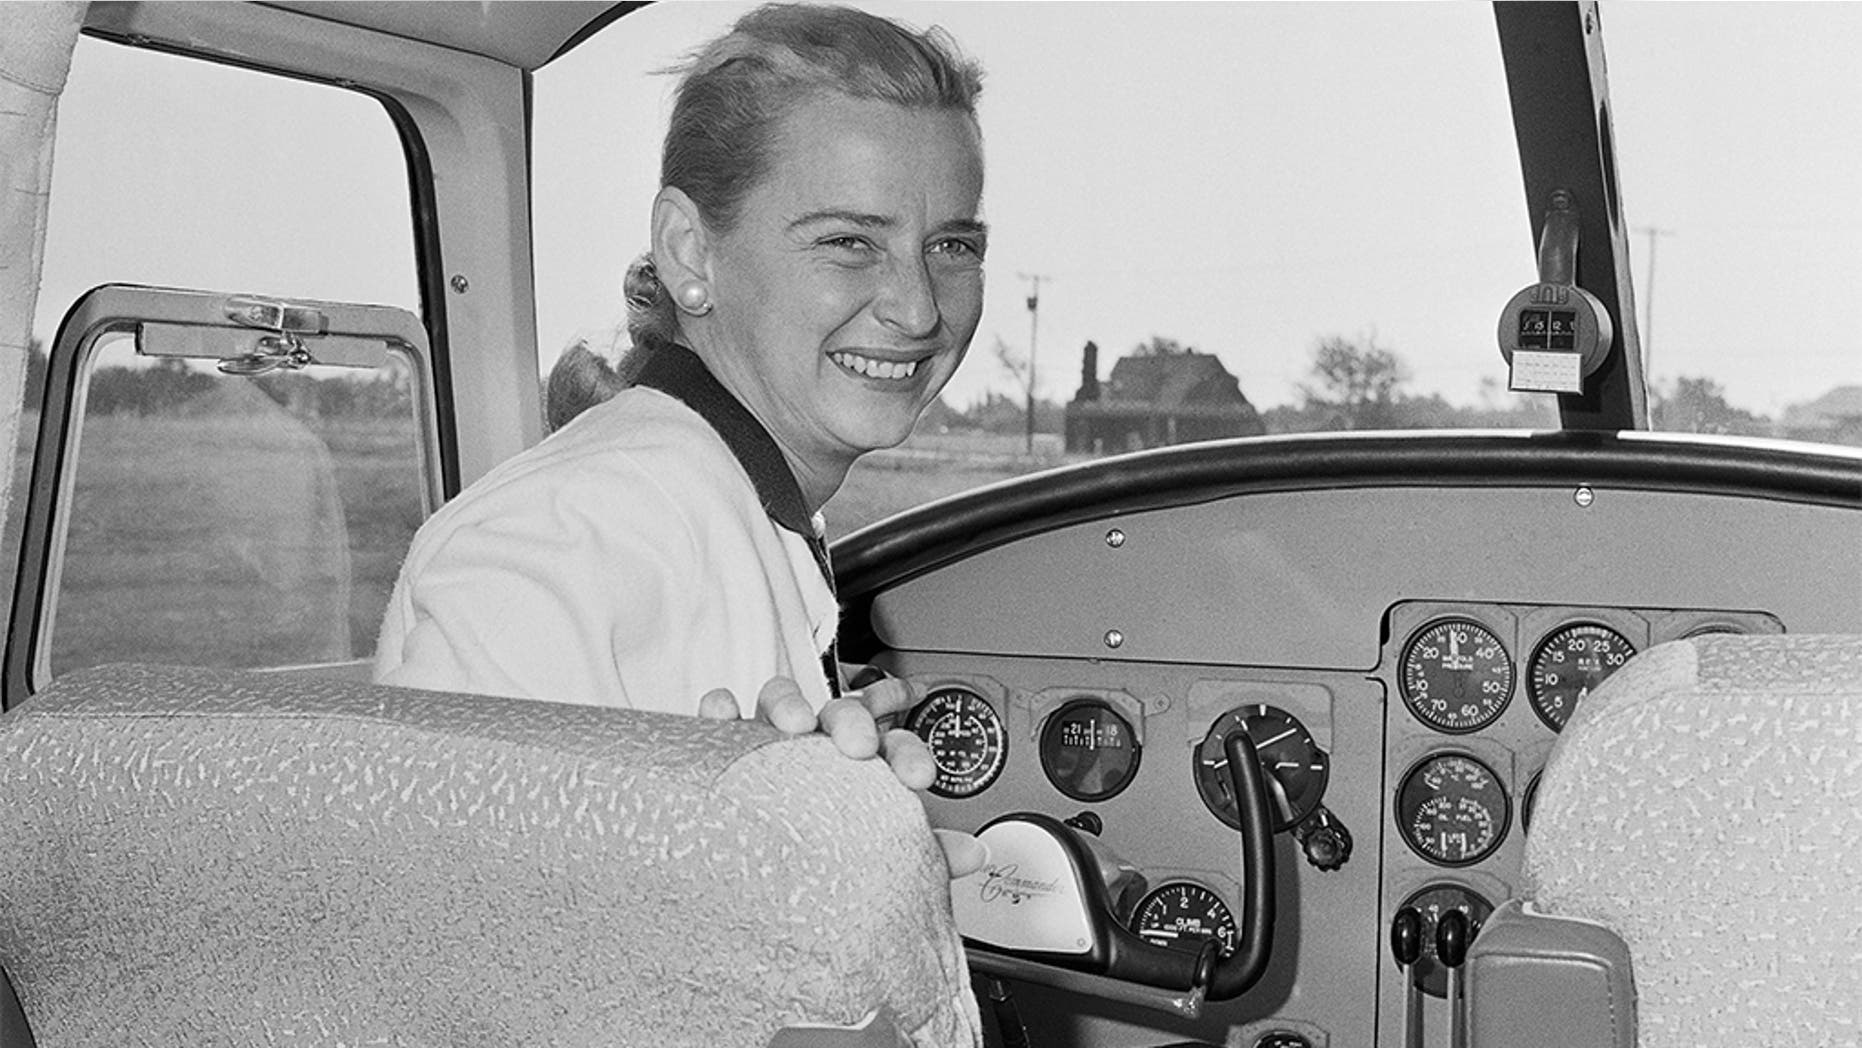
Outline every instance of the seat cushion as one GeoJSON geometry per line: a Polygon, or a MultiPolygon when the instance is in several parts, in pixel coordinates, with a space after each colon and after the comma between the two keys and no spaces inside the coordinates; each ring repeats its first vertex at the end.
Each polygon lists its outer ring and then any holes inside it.
{"type": "Polygon", "coordinates": [[[1597,921],[1616,931],[1631,949],[1644,1048],[1712,1044],[1862,1044],[1862,672],[1862,637],[1709,637],[1661,645],[1640,655],[1578,706],[1544,774],[1526,852],[1524,894],[1545,912],[1597,921]]]}
{"type": "Polygon", "coordinates": [[[949,909],[947,871],[918,802],[880,762],[846,760],[821,736],[790,738],[755,724],[397,689],[332,679],[146,667],[108,667],[71,675],[0,720],[0,855],[0,961],[11,975],[41,1048],[105,1044],[684,1045],[761,1047],[791,1023],[858,1024],[881,1012],[918,1045],[974,1045],[979,1027],[949,909]]]}

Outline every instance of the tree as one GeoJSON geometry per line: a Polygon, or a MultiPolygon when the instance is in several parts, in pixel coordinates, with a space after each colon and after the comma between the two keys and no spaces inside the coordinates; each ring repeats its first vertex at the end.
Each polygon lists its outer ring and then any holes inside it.
{"type": "Polygon", "coordinates": [[[1305,411],[1331,416],[1335,423],[1324,428],[1367,429],[1388,427],[1397,424],[1395,406],[1402,400],[1400,388],[1409,378],[1408,369],[1397,354],[1376,344],[1374,336],[1366,336],[1361,344],[1339,336],[1323,337],[1313,351],[1315,385],[1299,384],[1305,411]]]}
{"type": "Polygon", "coordinates": [[[1134,351],[1134,356],[1162,356],[1183,355],[1195,352],[1195,348],[1182,343],[1175,339],[1154,335],[1148,341],[1137,346],[1134,351]]]}
{"type": "Polygon", "coordinates": [[[1683,376],[1677,379],[1669,392],[1654,391],[1651,413],[1655,429],[1663,431],[1770,436],[1773,428],[1769,420],[1730,405],[1725,399],[1722,387],[1708,378],[1683,376]]]}

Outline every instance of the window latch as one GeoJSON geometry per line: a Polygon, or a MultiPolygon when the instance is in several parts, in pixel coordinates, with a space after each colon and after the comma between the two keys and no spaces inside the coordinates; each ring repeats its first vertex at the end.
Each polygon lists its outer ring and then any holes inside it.
{"type": "Polygon", "coordinates": [[[224,315],[237,325],[264,330],[266,334],[257,339],[252,350],[246,353],[221,359],[216,366],[224,374],[252,377],[280,369],[298,370],[314,362],[303,338],[321,336],[327,332],[328,320],[321,311],[312,307],[253,296],[235,296],[226,301],[224,315]]]}

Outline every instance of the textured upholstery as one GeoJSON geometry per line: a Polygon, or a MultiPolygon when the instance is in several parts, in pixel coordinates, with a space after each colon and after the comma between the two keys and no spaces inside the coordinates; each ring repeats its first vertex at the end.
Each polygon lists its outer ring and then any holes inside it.
{"type": "Polygon", "coordinates": [[[0,950],[41,1048],[114,1044],[764,1046],[789,1023],[872,1024],[874,1012],[904,1032],[873,1043],[973,1046],[979,1027],[949,909],[946,868],[918,803],[878,761],[847,761],[822,737],[788,739],[759,726],[588,707],[459,696],[297,676],[110,666],[71,675],[0,720],[0,950]]]}
{"type": "Polygon", "coordinates": [[[1543,912],[1600,922],[1624,939],[1632,958],[1642,1048],[1709,1045],[1862,1045],[1862,637],[1710,637],[1661,645],[1637,657],[1576,709],[1543,776],[1525,859],[1525,895],[1543,912]]]}

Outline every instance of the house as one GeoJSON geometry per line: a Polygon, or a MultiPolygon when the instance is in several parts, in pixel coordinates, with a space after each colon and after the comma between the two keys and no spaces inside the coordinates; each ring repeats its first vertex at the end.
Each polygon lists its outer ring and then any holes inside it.
{"type": "Polygon", "coordinates": [[[1173,343],[1156,339],[1150,345],[1119,360],[1103,385],[1097,377],[1097,345],[1089,341],[1084,348],[1081,387],[1065,410],[1065,443],[1068,452],[1105,454],[1200,440],[1263,434],[1264,427],[1257,411],[1240,390],[1238,381],[1214,355],[1176,348],[1173,343]]]}

